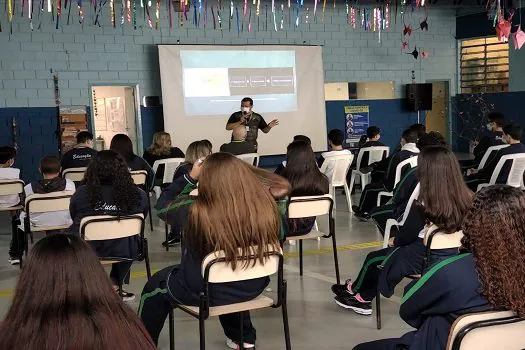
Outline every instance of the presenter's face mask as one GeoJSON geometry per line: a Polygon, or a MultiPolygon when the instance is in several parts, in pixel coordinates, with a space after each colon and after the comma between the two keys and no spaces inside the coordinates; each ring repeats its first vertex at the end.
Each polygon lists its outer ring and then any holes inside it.
{"type": "Polygon", "coordinates": [[[251,107],[243,106],[242,105],[242,110],[245,114],[249,114],[251,111],[251,107]]]}

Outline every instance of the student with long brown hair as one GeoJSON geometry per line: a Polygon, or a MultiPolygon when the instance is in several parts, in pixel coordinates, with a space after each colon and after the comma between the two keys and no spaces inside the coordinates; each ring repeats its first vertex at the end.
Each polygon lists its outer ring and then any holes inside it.
{"type": "Polygon", "coordinates": [[[123,303],[115,292],[92,248],[79,237],[73,235],[57,234],[48,236],[35,244],[24,264],[12,303],[6,316],[0,325],[2,340],[0,348],[4,350],[14,350],[19,349],[36,350],[77,349],[152,350],[156,347],[138,318],[131,309],[123,303]]]}
{"type": "Polygon", "coordinates": [[[464,236],[459,254],[442,261],[425,274],[419,281],[414,281],[406,288],[404,296],[401,302],[400,317],[417,331],[410,332],[398,339],[385,339],[357,345],[354,350],[411,349],[445,349],[451,325],[461,315],[493,309],[503,309],[512,311],[523,317],[525,313],[525,262],[519,258],[525,256],[525,195],[521,190],[504,185],[495,185],[478,192],[470,209],[466,212],[463,228],[464,236]]]}
{"type": "MultiPolygon", "coordinates": [[[[390,239],[389,248],[381,249],[368,254],[359,273],[354,281],[348,280],[345,285],[335,285],[331,288],[335,294],[335,302],[343,308],[350,309],[359,314],[372,315],[371,301],[376,297],[378,287],[385,297],[389,297],[393,294],[395,286],[407,275],[423,273],[424,267],[424,258],[426,250],[423,240],[427,229],[433,225],[437,226],[442,233],[453,233],[460,230],[466,212],[470,206],[473,194],[464,183],[458,161],[452,151],[442,146],[430,146],[422,150],[418,157],[417,175],[420,185],[420,192],[418,200],[411,209],[406,222],[399,233],[390,239]],[[380,272],[377,266],[384,263],[384,268],[380,272]]],[[[429,266],[433,263],[456,253],[456,250],[434,251],[429,266]]]]}
{"type": "MultiPolygon", "coordinates": [[[[189,174],[184,177],[188,182],[186,188],[199,182],[199,193],[189,208],[188,222],[184,231],[185,245],[180,265],[168,267],[160,271],[151,278],[144,288],[138,313],[156,343],[174,299],[186,305],[198,305],[199,299],[204,283],[201,273],[201,264],[204,257],[214,251],[224,250],[227,260],[235,270],[244,267],[237,260],[239,256],[247,254],[249,247],[256,246],[259,260],[263,261],[268,246],[279,247],[280,214],[274,198],[286,196],[289,190],[289,184],[281,177],[253,167],[227,153],[216,153],[196,162],[189,174]]],[[[215,306],[251,300],[261,294],[269,283],[269,278],[260,278],[251,280],[210,285],[210,305],[215,306]]],[[[227,339],[227,345],[231,348],[236,349],[240,340],[240,317],[244,317],[244,348],[254,348],[256,334],[248,312],[219,316],[227,339]]]]}
{"type": "MultiPolygon", "coordinates": [[[[156,132],[153,136],[153,140],[151,146],[145,150],[142,158],[153,168],[155,162],[159,160],[167,159],[172,158],[184,158],[184,153],[177,147],[173,147],[171,137],[169,133],[165,132],[156,132]]],[[[154,184],[159,186],[162,185],[162,181],[164,173],[164,165],[160,164],[155,174],[155,179],[154,184]]]]}

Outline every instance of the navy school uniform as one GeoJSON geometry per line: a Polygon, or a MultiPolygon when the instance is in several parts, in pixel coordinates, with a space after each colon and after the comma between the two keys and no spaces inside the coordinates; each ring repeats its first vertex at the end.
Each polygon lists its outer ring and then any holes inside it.
{"type": "MultiPolygon", "coordinates": [[[[156,155],[147,150],[144,151],[143,158],[150,166],[152,169],[155,161],[172,158],[184,158],[185,156],[183,152],[177,147],[172,147],[169,154],[161,155],[156,155]]],[[[165,168],[164,164],[160,164],[155,175],[155,185],[161,185],[163,180],[164,172],[164,168],[165,168]]]]}
{"type": "MultiPolygon", "coordinates": [[[[395,182],[395,178],[397,166],[399,163],[412,157],[417,156],[419,151],[414,144],[406,144],[402,149],[402,150],[396,153],[391,157],[384,176],[381,182],[374,183],[373,181],[364,188],[360,198],[359,211],[363,213],[369,213],[373,208],[377,206],[377,198],[380,191],[393,191],[395,182]]],[[[411,167],[408,164],[407,167],[411,167]]]]}
{"type": "Polygon", "coordinates": [[[481,286],[473,257],[470,253],[463,253],[441,261],[428,270],[422,278],[409,284],[405,290],[400,309],[400,316],[405,322],[417,330],[408,333],[397,339],[384,339],[361,344],[356,346],[353,350],[411,349],[444,350],[446,346],[451,325],[457,317],[468,313],[485,311],[493,309],[486,299],[480,294],[481,286]]]}
{"type": "MultiPolygon", "coordinates": [[[[401,220],[410,197],[418,183],[417,174],[417,167],[413,167],[405,172],[397,185],[395,186],[391,203],[377,207],[371,210],[370,214],[372,219],[373,219],[381,233],[384,234],[387,220],[392,219],[401,220]]],[[[394,231],[397,228],[393,227],[394,231]]]]}
{"type": "Polygon", "coordinates": [[[144,170],[147,172],[146,183],[146,187],[141,189],[146,191],[150,189],[153,185],[154,180],[155,178],[155,174],[153,170],[149,164],[142,158],[138,156],[134,155],[132,159],[128,161],[127,162],[130,171],[137,171],[144,170]]]}
{"type": "Polygon", "coordinates": [[[87,167],[92,159],[96,157],[97,151],[89,147],[85,146],[86,147],[76,147],[70,150],[63,155],[61,161],[61,167],[62,171],[71,168],[87,167]]]}
{"type": "MultiPolygon", "coordinates": [[[[516,144],[512,144],[507,147],[500,149],[497,153],[486,165],[486,166],[477,173],[467,177],[466,182],[470,189],[476,192],[478,184],[484,183],[488,183],[500,159],[504,156],[514,154],[525,153],[525,146],[521,142],[516,144]]],[[[511,161],[505,162],[497,179],[495,184],[505,184],[509,176],[512,165],[511,161]]]]}
{"type": "MultiPolygon", "coordinates": [[[[70,213],[73,223],[68,230],[70,233],[80,235],[79,229],[81,220],[85,217],[99,215],[117,215],[114,197],[115,193],[113,187],[109,185],[101,185],[102,197],[102,203],[93,208],[89,201],[88,190],[87,186],[80,186],[70,200],[70,213]]],[[[118,239],[90,242],[98,256],[107,257],[117,257],[134,259],[138,256],[139,242],[138,236],[118,239]]],[[[129,284],[129,270],[132,263],[122,262],[123,263],[113,264],[110,276],[116,284],[119,280],[129,284]]],[[[149,203],[146,193],[136,186],[137,198],[132,209],[128,214],[143,214],[146,218],[148,211],[149,203]]]]}

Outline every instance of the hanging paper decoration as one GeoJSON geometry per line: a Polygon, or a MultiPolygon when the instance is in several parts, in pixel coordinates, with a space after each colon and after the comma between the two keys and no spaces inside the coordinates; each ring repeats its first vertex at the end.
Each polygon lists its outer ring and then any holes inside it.
{"type": "MultiPolygon", "coordinates": [[[[116,26],[115,19],[116,21],[115,15],[114,0],[110,0],[110,13],[112,26],[115,28],[116,26]]],[[[57,16],[58,18],[58,13],[57,16]]]]}
{"type": "Polygon", "coordinates": [[[319,0],[314,0],[314,9],[313,11],[314,21],[317,21],[316,15],[317,9],[317,4],[319,0]]]}
{"type": "Polygon", "coordinates": [[[137,27],[137,20],[136,15],[137,11],[136,6],[136,1],[138,0],[133,0],[133,26],[136,31],[137,27]]]}
{"type": "Polygon", "coordinates": [[[428,31],[428,25],[427,18],[425,18],[420,24],[420,28],[421,30],[425,30],[428,31]]]}
{"type": "Polygon", "coordinates": [[[239,14],[239,10],[237,6],[236,8],[236,12],[237,26],[237,30],[238,34],[240,33],[240,29],[239,14]]]}
{"type": "Polygon", "coordinates": [[[125,24],[125,13],[126,9],[125,8],[126,0],[121,0],[121,20],[120,22],[121,26],[125,24]]]}
{"type": "Polygon", "coordinates": [[[402,44],[402,50],[405,50],[409,48],[409,43],[407,41],[403,41],[402,44]]]}
{"type": "Polygon", "coordinates": [[[260,11],[260,0],[257,0],[256,12],[256,16],[259,17],[260,11]]]}
{"type": "Polygon", "coordinates": [[[268,6],[269,5],[265,4],[265,29],[267,32],[268,28],[268,6]]]}
{"type": "Polygon", "coordinates": [[[282,3],[281,6],[281,14],[280,25],[280,29],[283,30],[284,28],[284,3],[282,3]]]}
{"type": "Polygon", "coordinates": [[[59,22],[62,12],[61,3],[62,5],[61,0],[57,0],[56,5],[56,10],[57,8],[56,15],[56,28],[58,31],[59,27],[59,22]]]}
{"type": "Polygon", "coordinates": [[[421,56],[423,59],[427,59],[430,55],[429,52],[428,52],[424,50],[421,52],[421,56]]]}
{"type": "Polygon", "coordinates": [[[211,5],[211,9],[213,24],[213,28],[215,31],[216,27],[216,21],[215,14],[213,9],[213,5],[211,5]]]}
{"type": "MultiPolygon", "coordinates": [[[[388,29],[390,26],[390,4],[387,4],[385,7],[385,29],[388,29]]],[[[397,0],[396,2],[396,7],[397,5],[397,0]]]]}
{"type": "Polygon", "coordinates": [[[30,30],[33,31],[33,0],[28,0],[28,17],[30,21],[30,30]]]}
{"type": "Polygon", "coordinates": [[[275,31],[278,31],[276,19],[276,13],[275,4],[275,0],[272,0],[272,13],[274,28],[275,31]]]}
{"type": "MultiPolygon", "coordinates": [[[[82,0],[78,0],[78,7],[79,23],[82,24],[84,19],[84,12],[82,0]]],[[[41,8],[41,12],[43,9],[44,8],[41,8]]],[[[42,3],[43,5],[43,0],[42,3]]]]}
{"type": "Polygon", "coordinates": [[[252,26],[251,22],[252,14],[252,5],[250,5],[249,11],[248,28],[248,32],[251,32],[252,26]]]}
{"type": "Polygon", "coordinates": [[[521,49],[525,42],[525,32],[521,29],[521,25],[519,25],[518,28],[518,30],[514,33],[511,34],[512,38],[513,38],[514,48],[517,49],[521,49]]]}
{"type": "Polygon", "coordinates": [[[322,22],[324,22],[325,13],[326,5],[326,0],[323,0],[322,15],[322,22]]]}
{"type": "Polygon", "coordinates": [[[513,15],[513,14],[510,15],[508,20],[505,20],[502,14],[501,13],[498,20],[498,24],[496,26],[496,33],[500,42],[508,42],[509,36],[510,38],[511,27],[511,23],[513,15]]]}
{"type": "Polygon", "coordinates": [[[356,9],[353,7],[351,7],[350,12],[350,23],[351,27],[355,29],[356,27],[356,9]]]}
{"type": "Polygon", "coordinates": [[[403,33],[404,36],[408,35],[409,36],[411,35],[412,31],[411,25],[408,25],[404,24],[404,28],[403,33]]]}
{"type": "Polygon", "coordinates": [[[223,29],[222,26],[222,22],[221,15],[218,7],[217,12],[217,16],[219,24],[219,28],[221,31],[221,33],[223,29]]]}
{"type": "Polygon", "coordinates": [[[308,24],[309,22],[309,8],[307,7],[305,15],[305,23],[308,24]]]}
{"type": "MultiPolygon", "coordinates": [[[[150,29],[153,29],[153,22],[151,17],[150,10],[151,3],[149,1],[145,4],[144,9],[145,9],[144,13],[144,16],[147,16],[148,26],[149,24],[150,29]]],[[[112,1],[114,0],[110,0],[112,1]]]]}
{"type": "Polygon", "coordinates": [[[233,5],[233,1],[230,1],[230,9],[229,26],[229,31],[231,31],[231,25],[233,17],[234,8],[233,5]]]}
{"type": "Polygon", "coordinates": [[[416,46],[413,51],[410,53],[408,53],[408,54],[413,56],[415,60],[416,58],[416,61],[419,55],[419,53],[416,46]]]}

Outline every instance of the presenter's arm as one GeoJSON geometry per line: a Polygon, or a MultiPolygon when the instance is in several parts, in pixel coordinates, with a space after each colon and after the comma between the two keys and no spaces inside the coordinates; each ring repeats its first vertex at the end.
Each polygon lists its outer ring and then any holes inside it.
{"type": "Polygon", "coordinates": [[[259,125],[259,129],[260,129],[265,133],[269,133],[272,128],[279,124],[279,121],[276,119],[272,120],[268,125],[262,117],[261,118],[259,125]]]}
{"type": "Polygon", "coordinates": [[[226,126],[226,130],[232,130],[237,127],[241,125],[243,125],[243,118],[237,113],[235,113],[231,115],[227,122],[226,126]]]}

